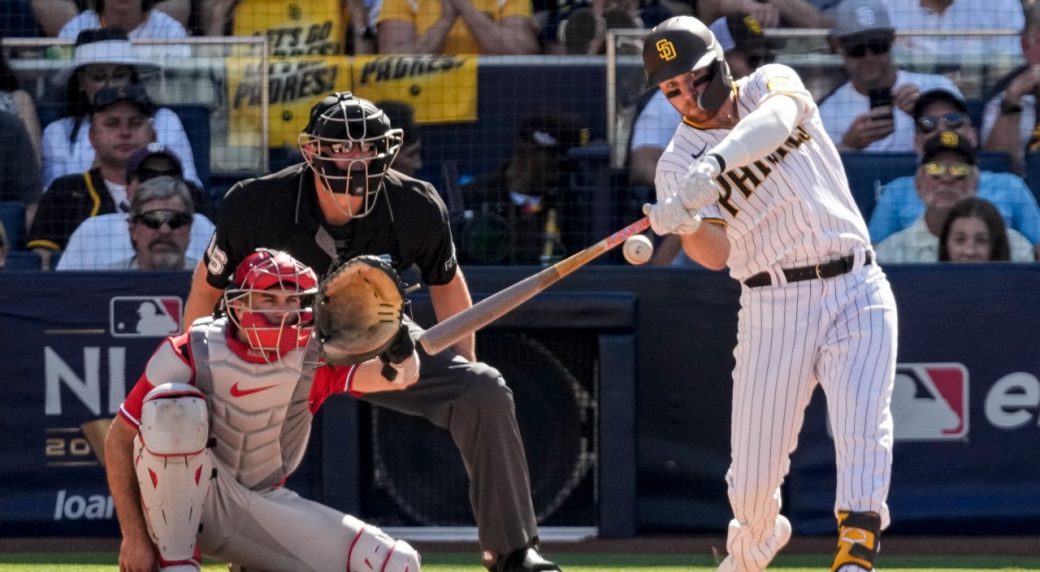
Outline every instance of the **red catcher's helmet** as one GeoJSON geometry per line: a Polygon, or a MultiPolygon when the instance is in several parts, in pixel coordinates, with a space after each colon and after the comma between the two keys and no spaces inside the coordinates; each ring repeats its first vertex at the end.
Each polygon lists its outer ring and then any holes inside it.
{"type": "Polygon", "coordinates": [[[233,285],[224,291],[224,299],[229,319],[246,336],[248,345],[254,349],[281,355],[307,344],[313,325],[312,301],[317,291],[318,279],[313,270],[284,252],[267,249],[258,249],[239,264],[232,279],[233,285]],[[289,310],[259,308],[253,295],[273,288],[299,298],[299,307],[289,310]]]}

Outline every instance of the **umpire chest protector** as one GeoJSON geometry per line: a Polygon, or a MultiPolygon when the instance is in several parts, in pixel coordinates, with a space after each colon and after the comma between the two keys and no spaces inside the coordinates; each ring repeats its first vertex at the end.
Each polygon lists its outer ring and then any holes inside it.
{"type": "Polygon", "coordinates": [[[309,407],[309,396],[313,381],[313,369],[303,365],[317,362],[316,344],[291,351],[271,363],[246,361],[229,347],[226,338],[227,318],[197,322],[190,329],[191,350],[195,365],[196,386],[206,394],[210,420],[210,434],[215,440],[214,454],[234,475],[235,479],[249,489],[256,490],[277,486],[298,467],[308,443],[313,415],[309,407]]]}

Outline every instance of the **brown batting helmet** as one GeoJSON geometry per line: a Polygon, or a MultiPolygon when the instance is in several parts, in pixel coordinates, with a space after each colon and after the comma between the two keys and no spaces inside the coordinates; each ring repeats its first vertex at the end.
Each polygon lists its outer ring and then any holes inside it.
{"type": "Polygon", "coordinates": [[[675,16],[654,27],[644,41],[643,60],[649,86],[653,86],[678,75],[704,68],[712,67],[708,86],[698,99],[698,106],[707,111],[715,111],[720,108],[732,91],[733,81],[721,47],[709,28],[696,18],[689,16],[675,16]]]}

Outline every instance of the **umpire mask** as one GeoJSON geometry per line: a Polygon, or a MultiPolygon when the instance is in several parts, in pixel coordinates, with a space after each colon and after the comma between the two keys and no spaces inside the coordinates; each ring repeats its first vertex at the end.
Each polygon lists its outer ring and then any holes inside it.
{"type": "Polygon", "coordinates": [[[402,146],[403,134],[402,129],[392,129],[387,115],[371,102],[355,96],[350,92],[339,92],[328,95],[312,108],[310,119],[299,139],[302,153],[308,164],[320,178],[324,186],[333,193],[365,197],[357,212],[349,212],[354,217],[364,217],[370,212],[382,188],[384,177],[402,146]]]}
{"type": "Polygon", "coordinates": [[[698,106],[705,111],[714,112],[720,108],[732,92],[734,83],[721,46],[708,27],[696,18],[689,16],[675,16],[654,27],[644,41],[643,60],[649,86],[655,87],[662,82],[681,74],[709,67],[712,69],[706,77],[708,85],[698,98],[698,106]]]}

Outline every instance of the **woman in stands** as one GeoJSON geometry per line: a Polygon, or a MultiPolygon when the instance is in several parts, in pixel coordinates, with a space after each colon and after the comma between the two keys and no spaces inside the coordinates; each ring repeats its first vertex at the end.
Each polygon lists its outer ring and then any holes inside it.
{"type": "Polygon", "coordinates": [[[1004,220],[994,205],[988,201],[975,197],[970,197],[960,201],[953,207],[943,225],[940,237],[939,261],[964,262],[1010,261],[1010,248],[1004,220]]]}
{"type": "MultiPolygon", "coordinates": [[[[95,153],[88,136],[91,104],[96,93],[104,87],[123,85],[130,83],[142,83],[141,74],[157,70],[158,66],[135,56],[126,32],[118,28],[84,30],[77,38],[72,64],[54,76],[53,83],[66,86],[65,111],[62,118],[48,124],[44,131],[42,155],[43,183],[46,188],[55,179],[63,175],[87,171],[94,161],[95,153]]],[[[200,185],[191,148],[183,126],[176,113],[166,108],[160,108],[155,115],[154,124],[158,142],[173,150],[182,160],[185,179],[200,185]]]]}

